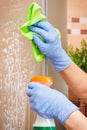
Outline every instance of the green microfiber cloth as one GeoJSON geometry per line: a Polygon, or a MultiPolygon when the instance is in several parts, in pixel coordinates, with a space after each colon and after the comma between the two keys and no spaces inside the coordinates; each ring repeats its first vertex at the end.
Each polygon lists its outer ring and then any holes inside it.
{"type": "MultiPolygon", "coordinates": [[[[28,27],[38,22],[39,21],[46,20],[46,16],[45,16],[42,14],[40,12],[41,7],[37,4],[33,2],[33,4],[32,2],[28,9],[27,22],[22,26],[21,26],[20,30],[23,36],[24,35],[27,39],[32,41],[32,48],[33,54],[37,62],[40,62],[46,57],[39,49],[32,39],[33,34],[37,35],[38,36],[43,40],[44,40],[40,35],[36,33],[31,31],[31,30],[28,29],[28,27]]],[[[58,34],[60,37],[60,34],[58,30],[57,30],[59,34],[58,34]]]]}

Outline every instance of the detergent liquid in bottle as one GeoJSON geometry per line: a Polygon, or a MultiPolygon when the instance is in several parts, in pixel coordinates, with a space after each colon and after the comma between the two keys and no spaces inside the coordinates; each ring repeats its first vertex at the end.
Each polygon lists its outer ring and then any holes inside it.
{"type": "MultiPolygon", "coordinates": [[[[54,120],[55,119],[47,119],[42,117],[37,114],[36,117],[36,119],[32,127],[32,130],[56,130],[56,126],[54,120]]],[[[31,82],[37,82],[47,85],[49,88],[53,83],[53,81],[51,77],[47,76],[37,76],[33,77],[30,81],[31,82]]]]}

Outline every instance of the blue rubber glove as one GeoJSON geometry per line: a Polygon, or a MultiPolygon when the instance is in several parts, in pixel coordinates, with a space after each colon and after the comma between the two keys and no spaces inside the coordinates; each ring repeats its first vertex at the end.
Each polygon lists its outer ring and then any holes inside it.
{"type": "Polygon", "coordinates": [[[29,95],[29,99],[31,103],[31,109],[38,113],[41,116],[45,118],[54,118],[58,120],[63,126],[66,120],[67,120],[71,113],[79,109],[78,107],[77,107],[72,103],[60,92],[54,89],[52,89],[42,84],[33,82],[31,84],[30,82],[26,91],[28,97],[29,95]]]}
{"type": "Polygon", "coordinates": [[[40,21],[42,22],[39,22],[29,27],[29,29],[36,33],[41,35],[44,39],[45,40],[44,42],[38,37],[34,35],[33,38],[34,42],[36,43],[38,47],[41,51],[44,54],[50,59],[54,66],[57,71],[61,71],[67,68],[71,63],[72,62],[70,58],[62,47],[61,45],[61,41],[56,30],[49,22],[45,21],[40,21]]]}

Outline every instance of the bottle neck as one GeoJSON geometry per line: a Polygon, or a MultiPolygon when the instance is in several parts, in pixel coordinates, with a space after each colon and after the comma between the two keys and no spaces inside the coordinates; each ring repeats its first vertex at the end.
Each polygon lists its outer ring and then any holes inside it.
{"type": "Polygon", "coordinates": [[[35,122],[33,125],[34,126],[54,126],[55,128],[55,124],[54,119],[47,119],[42,117],[37,114],[35,122]]]}

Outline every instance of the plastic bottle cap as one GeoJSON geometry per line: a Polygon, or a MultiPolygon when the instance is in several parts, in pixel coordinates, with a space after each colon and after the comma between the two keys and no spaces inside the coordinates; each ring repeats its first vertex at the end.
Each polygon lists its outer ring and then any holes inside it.
{"type": "Polygon", "coordinates": [[[30,82],[36,82],[44,84],[50,87],[53,83],[53,79],[49,76],[35,76],[31,78],[30,82]]]}

